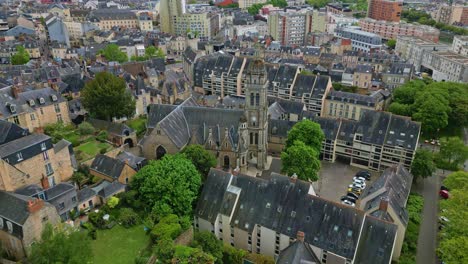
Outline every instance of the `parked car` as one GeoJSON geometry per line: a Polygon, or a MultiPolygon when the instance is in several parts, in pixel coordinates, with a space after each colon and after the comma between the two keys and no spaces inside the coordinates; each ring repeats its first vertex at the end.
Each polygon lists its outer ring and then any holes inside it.
{"type": "Polygon", "coordinates": [[[342,201],[343,201],[347,200],[351,202],[356,203],[356,199],[354,197],[348,196],[343,196],[339,199],[342,201]]]}
{"type": "Polygon", "coordinates": [[[355,203],[353,203],[347,200],[343,201],[342,200],[342,204],[348,205],[352,207],[355,207],[355,203]]]}
{"type": "Polygon", "coordinates": [[[444,216],[440,216],[439,218],[439,222],[443,224],[443,223],[447,223],[451,221],[446,217],[444,216]]]}
{"type": "Polygon", "coordinates": [[[449,192],[446,190],[440,190],[439,192],[439,196],[444,199],[448,199],[449,197],[449,192]]]}
{"type": "Polygon", "coordinates": [[[365,184],[365,180],[366,182],[365,178],[359,177],[354,177],[353,180],[353,182],[362,183],[360,184],[365,184]]]}
{"type": "Polygon", "coordinates": [[[363,170],[364,171],[360,171],[354,176],[358,177],[362,177],[366,180],[369,181],[371,177],[371,176],[370,172],[363,170]]]}
{"type": "Polygon", "coordinates": [[[362,192],[362,190],[358,188],[349,187],[348,190],[348,192],[351,192],[357,194],[355,195],[360,195],[362,192]]]}
{"type": "Polygon", "coordinates": [[[348,192],[347,195],[348,196],[355,198],[356,200],[359,199],[359,195],[355,193],[351,192],[348,192]]]}
{"type": "Polygon", "coordinates": [[[351,184],[347,187],[352,188],[358,188],[362,190],[365,189],[365,185],[363,185],[358,183],[355,183],[351,184]]]}

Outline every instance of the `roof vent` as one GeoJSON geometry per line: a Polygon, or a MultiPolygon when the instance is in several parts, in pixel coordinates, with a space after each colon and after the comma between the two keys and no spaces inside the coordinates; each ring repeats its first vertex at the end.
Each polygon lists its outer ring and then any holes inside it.
{"type": "Polygon", "coordinates": [[[34,106],[35,105],[35,101],[31,99],[29,100],[28,101],[30,106],[34,106]]]}
{"type": "Polygon", "coordinates": [[[14,104],[9,104],[8,107],[11,113],[16,113],[16,105],[14,104]]]}
{"type": "Polygon", "coordinates": [[[42,104],[45,104],[45,99],[42,97],[39,98],[39,102],[42,106],[42,104]]]}

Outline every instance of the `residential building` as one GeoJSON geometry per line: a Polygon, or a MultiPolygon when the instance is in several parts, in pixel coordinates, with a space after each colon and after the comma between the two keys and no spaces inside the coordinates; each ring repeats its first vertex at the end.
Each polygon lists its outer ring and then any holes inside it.
{"type": "Polygon", "coordinates": [[[353,85],[359,87],[359,88],[370,89],[372,85],[372,80],[373,70],[371,65],[363,64],[358,64],[355,69],[354,71],[353,78],[353,85]]]}
{"type": "Polygon", "coordinates": [[[49,37],[49,41],[56,41],[56,42],[65,44],[68,47],[70,47],[70,38],[69,33],[67,27],[61,18],[51,15],[49,15],[45,20],[47,31],[49,37]]]}
{"type": "Polygon", "coordinates": [[[400,20],[403,7],[403,0],[370,0],[368,4],[367,17],[377,20],[382,20],[394,22],[399,22],[400,20]]]}
{"type": "Polygon", "coordinates": [[[455,53],[451,51],[429,51],[423,53],[421,64],[424,67],[432,71],[432,79],[436,81],[446,81],[466,83],[468,82],[468,56],[463,55],[455,53]]]}
{"type": "Polygon", "coordinates": [[[59,223],[60,219],[54,206],[39,199],[0,190],[0,243],[3,249],[6,253],[18,260],[25,258],[29,254],[31,245],[36,242],[40,241],[43,230],[47,224],[55,225],[59,223]]]}
{"type": "MultiPolygon", "coordinates": [[[[304,114],[303,117],[308,118],[320,124],[325,135],[320,156],[323,159],[332,162],[339,160],[357,167],[378,171],[400,163],[409,168],[414,157],[414,154],[418,145],[420,129],[420,123],[412,121],[407,117],[399,116],[386,112],[361,109],[361,116],[358,121],[352,120],[340,119],[304,114]]],[[[275,120],[271,119],[269,122],[269,133],[268,144],[270,152],[280,153],[284,147],[287,137],[287,133],[296,122],[285,120],[275,120]]]]}
{"type": "Polygon", "coordinates": [[[192,144],[200,144],[213,153],[217,154],[219,164],[226,168],[239,168],[244,171],[248,166],[254,166],[261,170],[266,167],[267,136],[267,126],[268,122],[267,111],[267,96],[268,82],[266,69],[262,60],[252,60],[246,68],[242,77],[245,81],[245,92],[246,96],[244,109],[231,109],[202,107],[197,104],[193,98],[188,99],[178,106],[160,104],[151,107],[147,126],[148,130],[145,136],[139,143],[146,158],[159,159],[167,153],[173,154],[179,152],[186,146],[192,144]]]}
{"type": "Polygon", "coordinates": [[[114,144],[120,146],[126,144],[130,147],[132,147],[137,143],[136,133],[134,130],[125,124],[90,118],[86,121],[90,123],[98,130],[103,130],[107,131],[108,135],[108,140],[114,144]]]}
{"type": "Polygon", "coordinates": [[[71,144],[63,139],[53,146],[51,138],[43,134],[29,134],[27,130],[23,129],[12,123],[0,120],[0,128],[5,132],[4,137],[0,144],[0,190],[13,191],[26,185],[33,184],[39,185],[46,189],[52,187],[61,182],[67,181],[72,176],[76,162],[71,144]]]}
{"type": "Polygon", "coordinates": [[[400,164],[386,169],[378,179],[365,189],[359,200],[359,208],[365,211],[367,214],[380,219],[394,223],[398,226],[393,254],[393,260],[398,260],[402,248],[406,230],[408,225],[409,217],[406,207],[412,184],[413,176],[405,167],[400,164]]]}
{"type": "Polygon", "coordinates": [[[390,94],[382,90],[373,92],[369,95],[364,95],[358,94],[339,91],[331,91],[327,94],[325,102],[320,115],[324,117],[344,118],[358,121],[361,117],[364,110],[368,110],[383,111],[390,98],[390,94]]]}
{"type": "Polygon", "coordinates": [[[95,176],[102,179],[110,182],[117,181],[122,184],[128,184],[137,172],[135,169],[133,169],[127,162],[100,154],[95,157],[90,167],[90,173],[95,176]]]}
{"type": "Polygon", "coordinates": [[[62,122],[65,124],[69,124],[71,120],[69,116],[67,100],[57,92],[51,88],[45,88],[34,90],[23,91],[17,86],[9,86],[0,89],[0,119],[15,123],[27,129],[31,132],[37,129],[43,128],[47,125],[62,122]]]}
{"type": "Polygon", "coordinates": [[[454,38],[452,44],[452,51],[461,55],[468,56],[468,36],[454,36],[454,38]]]}
{"type": "Polygon", "coordinates": [[[391,65],[391,67],[387,69],[389,70],[383,72],[382,75],[382,82],[383,82],[386,89],[392,90],[404,84],[412,79],[413,73],[413,65],[408,63],[395,63],[391,65]]]}
{"type": "Polygon", "coordinates": [[[304,241],[303,245],[310,254],[314,253],[324,263],[362,263],[368,261],[375,263],[390,263],[396,238],[397,226],[391,223],[366,215],[363,211],[326,200],[315,195],[312,187],[309,183],[275,173],[271,174],[268,180],[236,173],[233,175],[222,170],[212,169],[207,177],[194,214],[194,223],[197,230],[211,232],[224,243],[254,253],[261,254],[277,258],[284,251],[295,242],[296,237],[300,242],[303,236],[304,241]]]}
{"type": "Polygon", "coordinates": [[[239,3],[239,8],[244,9],[246,9],[255,4],[260,4],[268,2],[265,0],[239,0],[238,5],[239,3]]]}
{"type": "Polygon", "coordinates": [[[464,26],[468,25],[468,6],[466,5],[452,4],[450,5],[440,5],[436,11],[434,20],[435,19],[438,23],[439,22],[451,25],[455,24],[459,25],[464,26]]]}
{"type": "Polygon", "coordinates": [[[379,35],[354,28],[350,27],[344,27],[336,29],[335,33],[338,37],[347,39],[351,39],[352,49],[358,51],[371,52],[380,50],[382,47],[382,39],[379,35]]]}
{"type": "Polygon", "coordinates": [[[91,13],[90,17],[90,21],[97,26],[102,30],[109,30],[114,27],[129,28],[138,28],[139,23],[136,14],[129,10],[123,9],[97,9],[91,13]]]}
{"type": "Polygon", "coordinates": [[[437,43],[439,40],[440,31],[436,28],[425,25],[418,24],[414,24],[403,22],[391,22],[380,20],[376,20],[368,18],[359,20],[359,25],[363,31],[377,34],[383,38],[388,40],[392,39],[396,40],[398,36],[412,36],[417,37],[437,43]]]}
{"type": "Polygon", "coordinates": [[[304,263],[319,263],[321,262],[312,249],[312,246],[304,241],[305,237],[304,232],[299,231],[297,235],[296,240],[287,247],[285,249],[281,250],[279,255],[276,261],[276,264],[304,263]]]}
{"type": "Polygon", "coordinates": [[[146,13],[140,13],[138,17],[138,28],[143,32],[152,31],[153,29],[153,22],[151,17],[146,13]]]}
{"type": "Polygon", "coordinates": [[[423,55],[425,52],[436,51],[446,51],[450,49],[449,45],[437,43],[416,37],[402,36],[398,36],[396,45],[395,49],[395,53],[408,63],[413,64],[415,71],[420,72],[423,55]]]}

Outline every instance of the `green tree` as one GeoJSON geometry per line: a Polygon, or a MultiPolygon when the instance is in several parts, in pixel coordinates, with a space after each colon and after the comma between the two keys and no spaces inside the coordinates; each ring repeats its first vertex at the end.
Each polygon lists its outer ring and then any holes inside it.
{"type": "Polygon", "coordinates": [[[251,261],[255,263],[256,264],[274,264],[275,262],[273,258],[269,256],[259,254],[251,253],[246,257],[246,258],[251,261]]]}
{"type": "Polygon", "coordinates": [[[31,263],[38,264],[62,263],[73,264],[78,264],[92,262],[93,255],[90,240],[86,232],[74,231],[58,228],[54,229],[49,223],[45,227],[41,237],[41,241],[32,245],[30,258],[28,258],[31,263]]]}
{"type": "Polygon", "coordinates": [[[28,63],[30,60],[30,56],[28,52],[28,51],[25,50],[24,46],[18,46],[16,47],[17,53],[11,56],[11,63],[14,65],[22,65],[28,63]]]}
{"type": "Polygon", "coordinates": [[[325,7],[330,1],[328,0],[308,0],[306,1],[309,5],[313,6],[313,7],[318,9],[319,8],[325,7]]]}
{"type": "Polygon", "coordinates": [[[254,15],[258,14],[260,9],[265,5],[267,4],[265,3],[256,3],[258,4],[254,4],[250,6],[247,10],[249,14],[254,15]]]}
{"type": "Polygon", "coordinates": [[[139,222],[139,218],[138,214],[132,209],[130,208],[121,208],[119,211],[119,221],[124,227],[128,228],[135,225],[139,222]]]}
{"type": "Polygon", "coordinates": [[[121,51],[118,45],[116,44],[108,44],[104,49],[100,50],[99,54],[101,54],[105,57],[107,61],[116,61],[120,63],[126,62],[128,61],[128,57],[126,53],[121,51]]]}
{"type": "Polygon", "coordinates": [[[411,106],[412,105],[403,104],[398,102],[394,102],[389,106],[388,111],[390,112],[397,115],[410,116],[412,115],[411,106]]]}
{"type": "Polygon", "coordinates": [[[468,236],[459,236],[447,239],[443,239],[440,244],[438,249],[438,253],[441,259],[447,264],[468,263],[468,236]]]}
{"type": "Polygon", "coordinates": [[[391,49],[395,49],[396,44],[396,40],[395,39],[392,39],[388,40],[386,44],[387,44],[387,46],[391,49]]]}
{"type": "Polygon", "coordinates": [[[200,248],[205,252],[211,255],[215,258],[215,262],[218,263],[223,263],[223,243],[215,237],[215,235],[210,232],[206,231],[202,231],[200,232],[196,232],[194,236],[194,240],[192,244],[192,247],[196,247],[200,248]]]}
{"type": "Polygon", "coordinates": [[[88,122],[83,122],[79,125],[78,126],[78,131],[80,134],[81,135],[90,135],[94,133],[95,132],[95,128],[88,122]]]}
{"type": "Polygon", "coordinates": [[[178,216],[173,214],[169,214],[168,216],[162,217],[158,224],[156,224],[153,228],[151,232],[151,236],[154,242],[155,241],[156,241],[167,238],[173,240],[174,239],[182,233],[182,225],[180,224],[180,220],[178,216]]]}
{"type": "Polygon", "coordinates": [[[214,257],[202,251],[201,249],[178,245],[179,246],[175,246],[173,259],[173,263],[205,263],[207,264],[214,263],[214,257]]]}
{"type": "Polygon", "coordinates": [[[463,171],[459,171],[457,172],[451,173],[443,182],[444,185],[451,190],[459,189],[466,190],[468,189],[468,172],[463,171]]]}
{"type": "Polygon", "coordinates": [[[77,185],[80,190],[83,183],[87,178],[85,174],[81,172],[77,171],[75,172],[74,172],[71,178],[72,181],[77,185]]]}
{"type": "Polygon", "coordinates": [[[296,174],[299,179],[307,181],[318,181],[318,172],[320,169],[320,162],[318,158],[319,155],[317,151],[313,148],[304,144],[304,142],[297,140],[294,144],[281,153],[282,167],[282,172],[291,175],[296,174]]]}
{"type": "Polygon", "coordinates": [[[179,153],[178,155],[165,155],[161,160],[151,161],[148,165],[143,167],[133,178],[131,184],[133,188],[139,192],[140,199],[144,200],[150,208],[156,208],[165,207],[171,209],[176,215],[183,216],[187,216],[191,214],[192,210],[192,204],[196,198],[201,184],[201,176],[192,162],[179,153]]]}
{"type": "Polygon", "coordinates": [[[145,56],[148,58],[155,57],[159,58],[163,58],[165,57],[164,53],[161,48],[157,48],[154,46],[149,46],[145,48],[145,56]]]}
{"type": "Polygon", "coordinates": [[[445,141],[442,141],[441,144],[440,151],[438,155],[438,160],[446,162],[449,167],[457,168],[463,164],[468,158],[468,148],[460,138],[456,137],[452,137],[445,141]]]}
{"type": "Polygon", "coordinates": [[[416,109],[412,116],[414,120],[422,122],[422,128],[423,132],[429,135],[435,135],[440,129],[445,128],[448,124],[448,114],[450,111],[449,103],[444,94],[436,93],[430,91],[426,91],[419,94],[418,95],[415,102],[413,107],[416,109]]]}
{"type": "Polygon", "coordinates": [[[318,155],[321,150],[322,142],[325,137],[323,132],[319,124],[314,122],[307,119],[304,119],[294,125],[288,133],[286,144],[286,148],[288,148],[296,142],[294,141],[301,141],[305,143],[305,145],[312,147],[318,155]]]}
{"type": "Polygon", "coordinates": [[[433,156],[431,152],[427,150],[423,149],[418,149],[415,154],[415,155],[414,159],[411,165],[411,173],[413,174],[414,178],[413,180],[415,181],[419,178],[425,178],[431,176],[435,172],[436,168],[436,167],[433,160],[433,156]]]}
{"type": "Polygon", "coordinates": [[[119,203],[119,198],[118,198],[114,196],[112,196],[107,202],[108,207],[112,209],[116,207],[119,203]]]}
{"type": "Polygon", "coordinates": [[[203,146],[199,145],[189,145],[184,148],[182,152],[188,159],[192,161],[192,162],[203,177],[207,176],[209,171],[211,168],[216,166],[217,162],[216,158],[213,154],[206,150],[203,146]]]}
{"type": "Polygon", "coordinates": [[[223,263],[230,264],[242,264],[244,258],[247,254],[247,252],[241,249],[237,249],[227,244],[223,244],[223,263]]]}
{"type": "Polygon", "coordinates": [[[154,252],[158,259],[161,263],[167,264],[171,263],[172,258],[174,254],[174,244],[173,239],[167,238],[163,238],[156,243],[154,248],[154,252]]]}
{"type": "Polygon", "coordinates": [[[90,115],[96,118],[110,121],[114,117],[120,118],[123,117],[132,117],[135,111],[135,101],[130,93],[126,89],[126,85],[124,79],[115,76],[108,72],[101,72],[97,74],[95,79],[87,83],[84,88],[81,95],[83,105],[90,113],[90,115]]]}

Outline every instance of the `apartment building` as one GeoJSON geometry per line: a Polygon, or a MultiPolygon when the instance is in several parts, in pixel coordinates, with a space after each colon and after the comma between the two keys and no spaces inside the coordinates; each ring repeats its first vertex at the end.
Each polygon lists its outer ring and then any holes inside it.
{"type": "MultiPolygon", "coordinates": [[[[320,124],[325,136],[324,142],[322,143],[321,158],[328,161],[333,162],[339,160],[354,166],[377,171],[381,171],[396,164],[402,164],[407,168],[409,168],[413,159],[419,141],[420,123],[412,121],[407,117],[399,116],[386,112],[361,109],[361,116],[359,120],[336,119],[328,117],[316,116],[312,114],[304,114],[303,117],[308,118],[320,124]]],[[[284,146],[287,138],[287,133],[296,122],[285,120],[272,120],[269,121],[269,137],[268,141],[269,151],[280,153],[284,146]]]]}
{"type": "Polygon", "coordinates": [[[8,86],[0,89],[0,120],[5,120],[19,125],[22,127],[27,128],[31,132],[37,129],[42,128],[49,124],[54,124],[58,122],[62,122],[68,125],[71,121],[69,116],[67,100],[56,91],[51,88],[45,88],[33,90],[22,91],[22,89],[16,86],[8,86]]]}
{"type": "Polygon", "coordinates": [[[413,75],[413,65],[408,63],[393,63],[387,70],[387,71],[382,72],[382,81],[386,89],[392,90],[398,87],[411,80],[413,75]]]}
{"type": "Polygon", "coordinates": [[[462,25],[463,26],[468,25],[468,6],[464,5],[459,5],[456,4],[452,5],[442,5],[436,10],[434,18],[437,22],[439,22],[451,25],[456,24],[462,25]]]}
{"type": "Polygon", "coordinates": [[[340,27],[335,30],[335,33],[338,37],[346,39],[351,39],[352,49],[358,51],[362,51],[366,52],[377,51],[382,48],[382,39],[379,35],[361,30],[353,27],[340,27]]]}
{"type": "Polygon", "coordinates": [[[140,13],[138,17],[138,28],[143,32],[152,31],[153,29],[153,22],[151,17],[146,13],[140,13]]]}
{"type": "Polygon", "coordinates": [[[429,51],[423,53],[421,64],[424,67],[432,71],[432,79],[436,81],[448,81],[466,83],[468,82],[468,56],[463,55],[455,53],[452,51],[429,51]]]}
{"type": "Polygon", "coordinates": [[[421,65],[424,52],[437,51],[446,51],[450,49],[449,45],[437,43],[427,40],[416,37],[404,36],[398,36],[396,45],[395,49],[395,53],[408,63],[413,64],[415,71],[421,71],[421,65]]]}
{"type": "Polygon", "coordinates": [[[370,0],[368,4],[367,17],[378,20],[382,20],[394,22],[399,22],[400,20],[403,7],[403,1],[399,0],[370,0]]]}
{"type": "Polygon", "coordinates": [[[30,56],[31,59],[37,59],[41,57],[41,53],[40,50],[39,45],[36,41],[32,40],[27,40],[23,42],[20,42],[13,40],[9,41],[2,42],[0,49],[0,57],[3,58],[9,58],[15,54],[17,53],[17,47],[20,46],[24,47],[30,56]]]}
{"type": "Polygon", "coordinates": [[[359,200],[359,209],[366,211],[367,214],[377,218],[392,222],[398,226],[397,231],[393,255],[393,259],[396,260],[400,257],[400,255],[409,218],[406,206],[412,184],[413,176],[405,167],[400,164],[387,168],[377,180],[365,189],[359,200]]]}
{"type": "Polygon", "coordinates": [[[238,0],[239,8],[244,9],[246,9],[255,4],[262,4],[267,2],[267,0],[238,0]]]}
{"type": "Polygon", "coordinates": [[[386,91],[382,90],[375,91],[369,95],[364,95],[333,90],[328,93],[320,115],[324,117],[343,118],[358,121],[365,110],[383,111],[390,98],[390,94],[386,91]]]}
{"type": "Polygon", "coordinates": [[[253,253],[257,253],[277,258],[282,251],[295,242],[297,238],[304,241],[309,251],[313,252],[323,263],[343,264],[348,263],[363,263],[371,259],[373,263],[390,263],[396,236],[397,226],[391,223],[366,215],[363,211],[326,200],[315,195],[311,185],[294,177],[289,177],[273,173],[268,180],[236,173],[233,175],[222,170],[212,169],[207,178],[195,212],[194,223],[197,230],[211,232],[224,243],[253,253]]]}
{"type": "Polygon", "coordinates": [[[358,22],[362,30],[368,32],[377,34],[384,39],[394,39],[396,40],[398,36],[412,36],[417,37],[437,43],[439,40],[440,31],[436,28],[424,25],[407,23],[405,22],[390,22],[381,20],[377,20],[366,18],[367,19],[362,19],[358,22]]]}
{"type": "Polygon", "coordinates": [[[61,182],[69,180],[73,173],[73,166],[75,162],[72,148],[70,143],[64,140],[60,141],[54,146],[50,137],[43,134],[31,134],[26,130],[12,123],[0,120],[0,128],[5,132],[0,139],[0,190],[13,191],[28,184],[35,184],[47,188],[52,187],[61,182]]]}
{"type": "Polygon", "coordinates": [[[358,87],[360,88],[369,89],[372,87],[372,83],[373,69],[371,65],[365,64],[358,64],[355,69],[353,75],[353,85],[358,87]]]}
{"type": "Polygon", "coordinates": [[[90,21],[101,29],[104,30],[109,30],[114,27],[129,28],[138,28],[139,24],[138,19],[135,13],[129,10],[121,9],[100,9],[93,11],[90,15],[90,21]]]}
{"type": "Polygon", "coordinates": [[[468,56],[468,36],[454,36],[452,44],[452,51],[461,55],[468,56]]]}
{"type": "Polygon", "coordinates": [[[60,219],[54,206],[39,199],[0,190],[0,243],[4,252],[18,260],[25,258],[30,251],[31,244],[41,240],[41,236],[46,224],[52,224],[53,226],[59,223],[60,219]]]}

